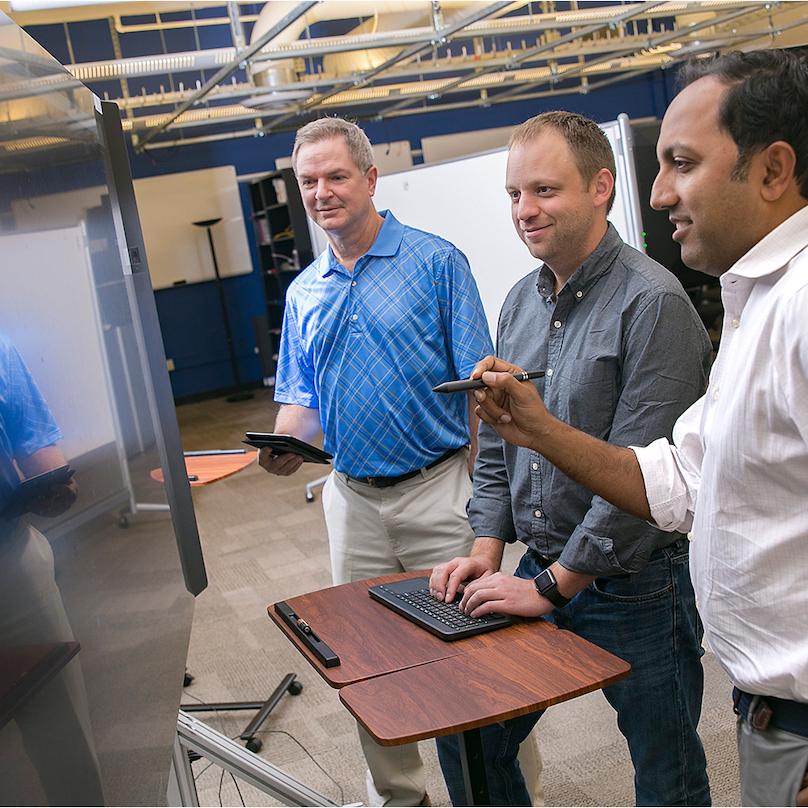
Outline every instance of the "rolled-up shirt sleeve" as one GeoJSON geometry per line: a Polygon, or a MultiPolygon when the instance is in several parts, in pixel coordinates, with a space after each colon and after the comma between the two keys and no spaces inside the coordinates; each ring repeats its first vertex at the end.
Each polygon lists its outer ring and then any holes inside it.
{"type": "MultiPolygon", "coordinates": [[[[665,293],[646,297],[623,334],[620,377],[621,388],[614,404],[610,428],[607,435],[587,426],[583,418],[573,425],[619,446],[646,445],[672,435],[676,422],[705,390],[710,349],[706,334],[688,302],[676,293],[665,293]]],[[[640,573],[654,550],[668,545],[673,540],[664,533],[690,528],[657,525],[663,532],[652,530],[645,521],[630,516],[599,497],[591,497],[589,508],[574,529],[558,560],[566,568],[575,572],[608,576],[640,573]]]]}
{"type": "Polygon", "coordinates": [[[637,458],[642,473],[653,524],[662,530],[688,532],[691,528],[700,484],[703,455],[703,446],[700,434],[700,427],[704,400],[703,396],[679,418],[674,428],[672,445],[666,438],[661,438],[644,447],[630,446],[637,458]]]}

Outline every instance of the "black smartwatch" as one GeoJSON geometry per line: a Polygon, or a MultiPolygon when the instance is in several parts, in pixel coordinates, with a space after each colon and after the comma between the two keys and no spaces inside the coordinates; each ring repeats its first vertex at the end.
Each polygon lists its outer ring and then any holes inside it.
{"type": "Polygon", "coordinates": [[[548,567],[533,579],[538,593],[549,600],[555,607],[563,607],[569,603],[570,599],[563,596],[558,592],[557,583],[553,574],[548,567]]]}

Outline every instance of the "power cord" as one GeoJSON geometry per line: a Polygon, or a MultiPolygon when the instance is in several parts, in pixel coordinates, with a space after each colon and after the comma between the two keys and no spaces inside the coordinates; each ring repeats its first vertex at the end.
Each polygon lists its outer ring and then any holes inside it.
{"type": "MultiPolygon", "coordinates": [[[[223,797],[222,792],[224,777],[226,772],[222,770],[220,778],[218,793],[219,805],[223,808],[223,797]]],[[[246,806],[243,796],[238,785],[238,781],[231,771],[230,775],[240,799],[242,806],[246,806]]]]}
{"type": "Polygon", "coordinates": [[[337,788],[340,794],[340,804],[345,805],[343,788],[323,767],[313,756],[300,741],[288,732],[283,730],[259,730],[255,734],[275,734],[284,735],[296,743],[315,765],[337,788]]]}

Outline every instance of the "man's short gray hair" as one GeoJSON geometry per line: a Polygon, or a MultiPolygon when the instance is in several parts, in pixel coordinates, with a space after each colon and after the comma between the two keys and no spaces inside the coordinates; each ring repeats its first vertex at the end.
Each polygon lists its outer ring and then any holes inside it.
{"type": "Polygon", "coordinates": [[[308,143],[315,143],[337,137],[343,138],[351,158],[363,175],[374,165],[374,158],[371,143],[363,130],[355,124],[337,117],[326,117],[310,122],[299,129],[296,134],[292,157],[292,168],[297,174],[297,156],[301,146],[308,143]]]}

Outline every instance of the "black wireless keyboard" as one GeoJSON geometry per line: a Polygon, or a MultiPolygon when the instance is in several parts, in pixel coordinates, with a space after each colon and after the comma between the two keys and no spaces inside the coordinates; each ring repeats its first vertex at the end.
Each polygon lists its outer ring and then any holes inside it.
{"type": "Polygon", "coordinates": [[[377,585],[369,588],[369,596],[390,608],[443,640],[452,641],[510,625],[513,621],[512,616],[495,613],[476,618],[464,614],[459,608],[460,595],[451,604],[436,600],[429,595],[428,578],[420,577],[399,581],[394,583],[377,585]]]}

